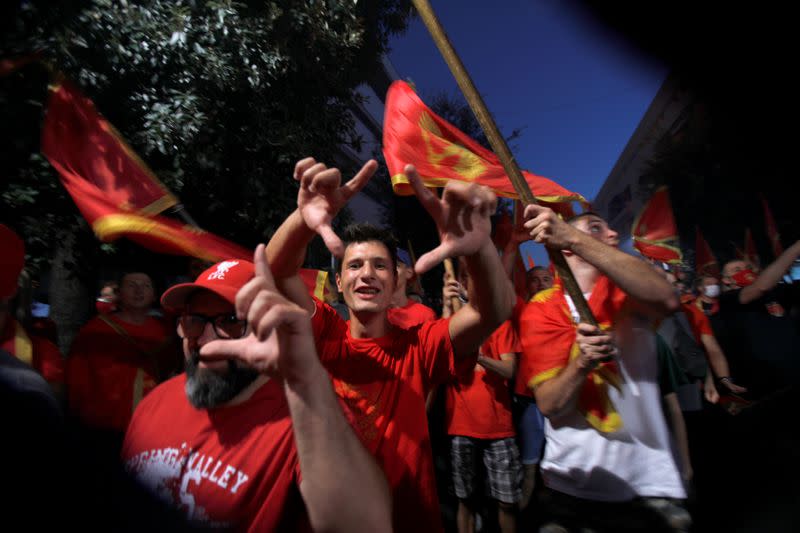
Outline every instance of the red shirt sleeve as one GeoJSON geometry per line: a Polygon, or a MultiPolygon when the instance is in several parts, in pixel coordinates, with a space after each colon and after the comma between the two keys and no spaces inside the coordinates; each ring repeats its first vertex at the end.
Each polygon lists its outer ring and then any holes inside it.
{"type": "Polygon", "coordinates": [[[424,322],[425,321],[434,320],[438,318],[434,310],[422,304],[420,304],[421,309],[420,314],[424,322]]]}
{"type": "Polygon", "coordinates": [[[501,325],[490,337],[487,341],[492,343],[492,350],[498,357],[502,354],[509,353],[518,353],[522,351],[521,343],[510,319],[501,325]]]}
{"type": "Polygon", "coordinates": [[[458,378],[472,371],[477,360],[477,352],[472,356],[455,358],[449,331],[449,318],[426,322],[417,329],[419,343],[420,357],[431,385],[436,385],[458,378]]]}

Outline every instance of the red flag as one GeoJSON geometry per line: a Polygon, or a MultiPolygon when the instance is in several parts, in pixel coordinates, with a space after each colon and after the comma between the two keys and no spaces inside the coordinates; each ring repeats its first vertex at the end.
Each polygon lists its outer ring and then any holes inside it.
{"type": "Polygon", "coordinates": [[[709,275],[719,278],[720,274],[719,266],[708,244],[701,234],[699,227],[696,227],[696,239],[695,258],[696,272],[698,276],[709,275]]]}
{"type": "Polygon", "coordinates": [[[529,271],[530,269],[536,267],[535,262],[531,256],[526,251],[528,266],[529,271]]]}
{"type": "Polygon", "coordinates": [[[657,261],[673,264],[679,264],[682,260],[682,254],[678,244],[678,235],[667,187],[663,186],[655,191],[634,221],[631,232],[634,242],[633,246],[644,256],[657,261]]]}
{"type": "Polygon", "coordinates": [[[330,303],[336,298],[333,292],[329,283],[329,276],[328,271],[304,268],[299,270],[299,274],[303,282],[311,295],[322,301],[330,303]]]}
{"type": "Polygon", "coordinates": [[[760,266],[760,260],[758,254],[750,228],[746,228],[744,240],[744,251],[737,248],[737,254],[739,258],[744,260],[755,266],[760,266]]]}
{"type": "Polygon", "coordinates": [[[139,158],[121,137],[114,127],[97,112],[92,101],[81,94],[75,86],[66,80],[61,80],[51,87],[42,140],[42,151],[63,176],[68,174],[75,179],[87,182],[98,190],[112,207],[129,212],[138,212],[145,215],[157,214],[176,204],[177,200],[139,158]]]}
{"type": "MultiPolygon", "coordinates": [[[[580,353],[576,340],[576,326],[573,322],[560,280],[556,278],[554,286],[537,293],[523,309],[520,319],[520,337],[524,355],[519,362],[518,377],[529,388],[533,388],[554,377],[580,353]]],[[[601,432],[613,432],[622,427],[623,422],[609,395],[609,386],[620,389],[621,378],[616,361],[611,359],[590,371],[580,389],[577,406],[589,424],[601,432]]],[[[600,276],[587,302],[602,329],[609,329],[617,322],[627,306],[627,295],[606,277],[600,276]]]]}
{"type": "Polygon", "coordinates": [[[765,227],[774,255],[776,258],[781,255],[784,251],[780,240],[780,236],[778,232],[777,225],[765,198],[761,193],[760,196],[764,211],[765,221],[765,227]]]}
{"type": "Polygon", "coordinates": [[[53,91],[42,131],[41,150],[60,175],[62,183],[97,236],[103,241],[109,242],[124,236],[144,247],[160,253],[191,256],[214,262],[231,258],[252,259],[251,251],[193,226],[183,224],[169,218],[147,213],[176,203],[174,198],[158,181],[152,181],[129,148],[117,142],[107,123],[90,109],[91,103],[62,86],[53,91]]]}
{"type": "MultiPolygon", "coordinates": [[[[403,172],[406,164],[414,164],[427,187],[444,187],[449,180],[473,182],[488,186],[500,197],[519,198],[496,155],[483,147],[452,125],[431,111],[421,100],[407,83],[395,80],[391,85],[387,94],[384,122],[383,149],[395,193],[399,195],[412,195],[413,191],[403,172]]],[[[586,200],[579,194],[569,191],[551,180],[528,172],[522,172],[537,199],[548,203],[560,203],[578,201],[586,205],[586,200]]]]}

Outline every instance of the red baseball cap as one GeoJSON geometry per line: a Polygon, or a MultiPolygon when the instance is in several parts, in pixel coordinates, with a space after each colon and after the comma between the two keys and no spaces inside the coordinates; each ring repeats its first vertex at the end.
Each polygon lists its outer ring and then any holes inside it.
{"type": "Polygon", "coordinates": [[[13,230],[0,223],[0,300],[6,300],[15,294],[17,288],[19,276],[24,266],[25,260],[25,251],[24,242],[13,230]]]}
{"type": "Polygon", "coordinates": [[[197,290],[204,289],[212,292],[234,305],[237,291],[254,277],[254,264],[248,261],[237,259],[230,259],[215,264],[200,274],[194,283],[185,283],[176,285],[165,291],[161,298],[161,304],[167,311],[174,312],[182,311],[189,296],[197,290]]]}

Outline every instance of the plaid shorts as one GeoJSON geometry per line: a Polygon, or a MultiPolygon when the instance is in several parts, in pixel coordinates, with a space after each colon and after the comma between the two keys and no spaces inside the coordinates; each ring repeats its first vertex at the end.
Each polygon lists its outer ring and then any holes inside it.
{"type": "Polygon", "coordinates": [[[453,436],[451,442],[451,456],[454,486],[456,495],[459,499],[466,499],[473,495],[476,476],[479,472],[478,457],[481,456],[485,467],[487,486],[491,497],[501,502],[510,504],[517,503],[521,498],[521,484],[523,475],[518,448],[513,437],[498,439],[482,439],[460,436],[453,436]]]}

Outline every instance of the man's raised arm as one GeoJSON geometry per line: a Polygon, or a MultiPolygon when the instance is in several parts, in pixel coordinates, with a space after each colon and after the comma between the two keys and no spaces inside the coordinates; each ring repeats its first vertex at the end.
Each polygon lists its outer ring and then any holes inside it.
{"type": "Polygon", "coordinates": [[[440,200],[424,186],[412,165],[406,165],[405,172],[416,196],[434,220],[440,235],[441,245],[420,257],[415,266],[417,273],[425,273],[447,257],[464,256],[471,279],[469,302],[450,318],[449,332],[456,357],[471,356],[478,350],[482,342],[501,324],[510,317],[515,299],[513,288],[490,237],[491,227],[490,217],[496,209],[496,198],[493,192],[486,187],[458,182],[449,182],[440,200]]]}
{"type": "Polygon", "coordinates": [[[316,354],[309,313],[296,304],[288,300],[278,291],[266,261],[263,244],[258,246],[254,259],[256,276],[238,291],[236,301],[237,315],[248,320],[249,336],[235,340],[215,340],[203,346],[200,353],[207,358],[236,359],[264,374],[282,380],[291,418],[302,480],[299,487],[314,531],[391,531],[391,498],[386,478],[375,460],[363,446],[346,419],[327,374],[316,354]]]}
{"type": "Polygon", "coordinates": [[[800,241],[797,241],[785,251],[760,273],[756,279],[752,284],[745,287],[739,292],[739,301],[743,304],[748,304],[760,298],[767,292],[775,287],[792,265],[793,261],[800,255],[800,241]]]}
{"type": "MultiPolygon", "coordinates": [[[[607,230],[615,236],[616,234],[608,230],[607,224],[598,217],[594,217],[594,221],[587,222],[590,226],[587,233],[564,221],[551,209],[532,204],[526,207],[524,214],[526,228],[531,231],[531,237],[537,242],[544,244],[553,249],[562,250],[580,257],[591,270],[595,269],[609,278],[620,288],[637,302],[641,310],[654,317],[662,317],[677,311],[679,307],[679,301],[670,284],[645,262],[616,248],[615,238],[610,244],[593,237],[591,224],[595,222],[606,225],[600,230],[607,230]]],[[[577,280],[580,276],[580,272],[575,272],[583,265],[576,265],[572,268],[577,280]]]]}
{"type": "Polygon", "coordinates": [[[313,311],[314,304],[298,274],[304,260],[307,246],[317,233],[321,236],[329,250],[337,257],[341,257],[343,250],[343,244],[331,227],[333,219],[349,200],[354,195],[366,184],[377,168],[377,163],[373,160],[368,161],[350,181],[342,186],[340,171],[335,168],[329,168],[309,157],[299,161],[296,165],[293,176],[300,184],[296,209],[276,231],[266,248],[266,255],[279,289],[290,299],[308,311],[313,311]]]}

